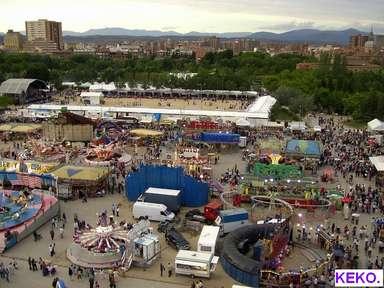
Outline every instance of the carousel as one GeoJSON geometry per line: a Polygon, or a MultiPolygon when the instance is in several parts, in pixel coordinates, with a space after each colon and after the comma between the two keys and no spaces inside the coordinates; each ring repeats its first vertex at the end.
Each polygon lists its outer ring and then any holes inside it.
{"type": "Polygon", "coordinates": [[[174,158],[174,163],[178,166],[183,166],[190,175],[198,175],[202,179],[209,180],[212,176],[212,154],[217,155],[213,153],[209,153],[202,156],[202,149],[193,146],[189,147],[177,146],[175,151],[174,158]]]}
{"type": "Polygon", "coordinates": [[[32,218],[37,215],[42,205],[42,199],[40,194],[35,194],[27,192],[13,191],[6,190],[8,191],[0,191],[0,230],[9,229],[19,225],[32,218]]]}
{"type": "Polygon", "coordinates": [[[89,165],[94,166],[109,166],[113,162],[120,163],[126,165],[130,163],[132,159],[131,156],[120,149],[116,143],[111,143],[107,145],[100,145],[96,146],[91,144],[91,148],[87,150],[86,155],[84,158],[84,162],[89,165]]]}
{"type": "Polygon", "coordinates": [[[73,242],[67,250],[67,258],[73,263],[82,267],[102,269],[105,268],[124,267],[129,268],[132,261],[132,255],[127,255],[130,250],[129,247],[131,241],[129,237],[127,225],[120,225],[116,224],[112,221],[108,221],[106,212],[103,212],[99,217],[97,224],[94,228],[89,225],[87,225],[76,230],[73,236],[73,242]]]}

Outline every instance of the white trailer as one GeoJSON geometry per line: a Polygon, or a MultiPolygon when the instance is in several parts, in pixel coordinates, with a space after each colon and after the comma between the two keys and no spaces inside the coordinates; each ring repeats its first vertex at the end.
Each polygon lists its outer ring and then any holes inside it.
{"type": "Polygon", "coordinates": [[[207,253],[185,250],[179,250],[176,256],[175,261],[175,274],[189,275],[193,277],[202,277],[209,278],[211,273],[215,271],[219,258],[220,257],[215,256],[211,253],[207,253]]]}
{"type": "Polygon", "coordinates": [[[243,136],[242,135],[239,139],[239,144],[237,145],[241,148],[245,148],[247,145],[247,137],[243,136]]]}
{"type": "Polygon", "coordinates": [[[215,248],[220,229],[218,226],[204,225],[202,230],[198,241],[197,250],[198,252],[215,253],[215,248]]]}

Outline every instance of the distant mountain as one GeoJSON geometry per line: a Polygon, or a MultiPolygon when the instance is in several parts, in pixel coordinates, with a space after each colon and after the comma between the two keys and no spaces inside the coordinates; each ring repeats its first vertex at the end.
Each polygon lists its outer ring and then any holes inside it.
{"type": "Polygon", "coordinates": [[[191,37],[202,37],[215,36],[225,38],[241,38],[246,37],[252,34],[252,32],[235,32],[213,33],[205,33],[193,31],[188,33],[183,34],[178,32],[172,31],[149,30],[137,29],[128,29],[116,27],[109,28],[91,29],[85,32],[63,31],[63,36],[72,36],[76,37],[87,36],[118,36],[141,37],[163,37],[168,36],[191,37]]]}
{"type": "Polygon", "coordinates": [[[63,36],[94,36],[98,35],[103,36],[128,36],[147,37],[176,36],[182,36],[182,34],[174,31],[147,30],[137,29],[128,29],[116,27],[110,28],[91,29],[82,33],[78,32],[67,31],[63,31],[63,36]]]}
{"type": "Polygon", "coordinates": [[[216,36],[222,38],[244,38],[249,36],[253,33],[251,32],[232,32],[214,33],[208,33],[192,31],[192,32],[185,33],[184,36],[201,37],[205,37],[216,36]]]}
{"type": "MultiPolygon", "coordinates": [[[[197,38],[202,37],[216,36],[222,38],[248,38],[267,41],[286,42],[304,42],[318,44],[322,44],[326,43],[331,44],[347,45],[351,35],[362,34],[368,34],[356,29],[349,29],[340,31],[309,29],[294,30],[282,33],[262,32],[258,32],[254,33],[250,32],[233,32],[211,33],[192,31],[185,34],[173,31],[148,30],[140,29],[128,29],[117,27],[108,28],[93,29],[83,32],[63,31],[63,35],[68,39],[74,40],[81,37],[92,40],[98,40],[102,41],[110,39],[122,39],[125,37],[141,37],[145,38],[158,37],[174,37],[178,38],[191,37],[197,38]]],[[[4,33],[0,31],[0,37],[3,39],[4,33]]],[[[25,34],[25,30],[20,32],[25,34]]]]}
{"type": "Polygon", "coordinates": [[[313,29],[301,29],[299,30],[294,30],[282,33],[261,32],[253,33],[249,37],[254,39],[270,41],[293,42],[323,43],[332,43],[344,45],[348,44],[350,36],[358,34],[367,34],[363,32],[356,29],[349,29],[341,31],[325,31],[313,29]]]}

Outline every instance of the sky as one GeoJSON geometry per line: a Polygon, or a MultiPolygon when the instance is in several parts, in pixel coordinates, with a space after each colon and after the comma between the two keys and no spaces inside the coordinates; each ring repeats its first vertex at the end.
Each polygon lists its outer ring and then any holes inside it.
{"type": "Polygon", "coordinates": [[[128,29],[140,29],[170,31],[171,30],[184,33],[192,31],[207,32],[254,32],[261,31],[282,32],[300,28],[333,29],[338,30],[352,27],[366,31],[370,31],[372,25],[376,33],[384,33],[384,0],[64,0],[0,0],[0,31],[6,32],[9,28],[18,31],[25,30],[25,20],[49,19],[62,22],[63,30],[81,32],[91,29],[110,27],[120,27],[128,29]]]}

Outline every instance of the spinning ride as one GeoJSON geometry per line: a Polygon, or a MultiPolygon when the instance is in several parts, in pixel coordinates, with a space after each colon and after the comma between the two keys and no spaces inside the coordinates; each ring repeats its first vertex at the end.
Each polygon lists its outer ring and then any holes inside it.
{"type": "Polygon", "coordinates": [[[42,199],[40,194],[31,194],[26,192],[12,191],[0,191],[0,231],[12,228],[21,224],[35,216],[41,208],[42,204],[42,199]]]}

